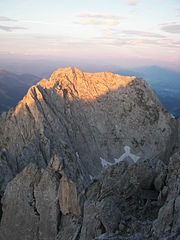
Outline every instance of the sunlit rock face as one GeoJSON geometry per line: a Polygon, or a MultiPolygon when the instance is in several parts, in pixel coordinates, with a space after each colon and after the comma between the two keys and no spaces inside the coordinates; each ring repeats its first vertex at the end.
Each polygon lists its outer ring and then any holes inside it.
{"type": "Polygon", "coordinates": [[[66,68],[64,69],[59,69],[52,74],[49,80],[43,79],[36,85],[31,87],[27,94],[15,109],[3,114],[0,121],[0,132],[1,136],[0,140],[1,158],[0,170],[2,173],[0,177],[1,188],[1,192],[3,192],[8,181],[11,179],[28,164],[31,162],[43,167],[47,166],[48,162],[55,156],[60,160],[62,167],[67,175],[78,185],[78,189],[82,189],[93,177],[97,177],[105,167],[116,163],[127,158],[131,161],[136,161],[142,157],[148,159],[159,157],[163,159],[168,150],[169,152],[174,142],[174,120],[162,107],[154,94],[143,79],[138,79],[133,76],[122,76],[108,72],[96,73],[84,73],[75,68],[66,68]]]}
{"type": "MultiPolygon", "coordinates": [[[[177,122],[162,107],[154,94],[144,80],[110,73],[83,73],[74,67],[56,70],[49,79],[43,79],[36,85],[31,87],[27,94],[15,109],[3,114],[0,121],[0,186],[3,212],[0,227],[0,239],[29,240],[65,240],[124,239],[151,239],[164,236],[166,229],[161,222],[168,214],[168,204],[165,199],[168,193],[167,186],[176,185],[176,179],[172,177],[173,184],[165,183],[170,169],[167,164],[172,151],[175,151],[178,145],[177,122]],[[165,202],[166,215],[158,211],[165,202]]],[[[174,229],[174,234],[177,235],[178,229],[174,229]]]]}

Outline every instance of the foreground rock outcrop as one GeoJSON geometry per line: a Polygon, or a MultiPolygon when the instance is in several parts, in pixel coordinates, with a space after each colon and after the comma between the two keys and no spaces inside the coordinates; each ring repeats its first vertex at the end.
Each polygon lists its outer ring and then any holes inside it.
{"type": "Polygon", "coordinates": [[[157,220],[155,222],[155,227],[154,231],[156,235],[158,240],[163,235],[163,239],[169,238],[174,239],[180,239],[180,152],[178,152],[171,157],[168,168],[168,171],[165,183],[163,188],[161,192],[161,197],[165,199],[165,202],[159,211],[157,220]]]}
{"type": "Polygon", "coordinates": [[[179,239],[180,235],[179,227],[180,213],[179,195],[180,191],[179,186],[180,152],[172,156],[168,165],[164,164],[161,160],[155,161],[151,161],[143,160],[136,163],[123,161],[104,170],[100,179],[93,181],[78,197],[74,183],[63,176],[61,170],[56,168],[52,164],[43,170],[32,164],[27,167],[10,182],[7,187],[2,201],[3,207],[3,213],[0,230],[0,236],[2,240],[10,239],[19,240],[23,239],[44,240],[71,240],[116,239],[179,239]]]}
{"type": "Polygon", "coordinates": [[[59,214],[60,214],[57,196],[58,187],[59,179],[57,175],[52,173],[49,169],[40,171],[35,165],[30,165],[11,182],[9,183],[2,201],[3,207],[3,215],[1,223],[0,239],[32,239],[36,240],[43,239],[55,239],[58,231],[58,224],[59,214]]]}
{"type": "Polygon", "coordinates": [[[128,239],[160,239],[167,236],[171,237],[178,236],[178,222],[179,212],[172,211],[172,207],[178,209],[178,191],[176,187],[178,180],[177,176],[178,161],[179,157],[178,153],[169,160],[172,153],[178,150],[179,144],[178,123],[161,105],[156,97],[144,80],[133,77],[127,77],[109,73],[83,73],[75,68],[68,68],[55,71],[49,80],[43,79],[37,85],[30,88],[27,94],[15,109],[3,114],[0,120],[0,194],[2,198],[2,217],[0,227],[0,239],[29,240],[59,240],[128,239]],[[174,223],[168,217],[170,213],[174,223]]]}

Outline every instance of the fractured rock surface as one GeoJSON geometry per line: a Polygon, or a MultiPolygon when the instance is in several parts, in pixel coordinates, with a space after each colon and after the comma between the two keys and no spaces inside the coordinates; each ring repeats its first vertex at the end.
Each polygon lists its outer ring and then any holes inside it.
{"type": "Polygon", "coordinates": [[[22,239],[45,240],[55,239],[58,232],[58,228],[60,213],[58,202],[58,184],[59,180],[57,175],[50,169],[42,170],[38,169],[35,165],[29,165],[8,184],[8,186],[2,200],[3,208],[3,212],[4,212],[1,223],[0,239],[4,240],[11,239],[18,240],[22,239]]]}
{"type": "Polygon", "coordinates": [[[168,167],[168,171],[166,181],[161,193],[161,197],[165,199],[166,199],[164,204],[161,208],[159,212],[157,220],[155,222],[155,236],[157,236],[157,239],[165,239],[169,237],[169,239],[180,239],[180,152],[177,152],[171,157],[170,162],[168,167]]]}
{"type": "MultiPolygon", "coordinates": [[[[101,177],[90,184],[88,188],[81,193],[78,199],[73,195],[69,202],[69,189],[75,185],[64,176],[61,176],[60,169],[56,170],[50,165],[45,169],[40,169],[32,164],[27,167],[9,183],[6,190],[2,201],[3,207],[3,214],[0,229],[0,239],[26,239],[49,240],[53,239],[60,240],[76,240],[113,239],[117,240],[122,239],[176,239],[180,236],[179,227],[180,214],[179,193],[179,185],[180,153],[177,153],[172,156],[168,166],[160,161],[139,161],[136,163],[132,163],[125,161],[109,167],[103,172],[101,177]],[[156,182],[160,172],[166,176],[162,178],[162,182],[158,187],[156,182]],[[62,198],[60,192],[67,196],[66,200],[62,198]],[[72,202],[75,198],[74,207],[72,207],[72,202]],[[81,208],[81,212],[76,210],[81,208]]],[[[74,190],[70,193],[75,194],[74,190]]]]}
{"type": "Polygon", "coordinates": [[[57,157],[61,160],[61,164],[67,174],[78,186],[78,191],[81,191],[90,181],[93,177],[97,177],[105,166],[113,164],[121,160],[125,153],[129,156],[134,156],[135,161],[142,157],[145,159],[158,156],[167,160],[175,141],[175,120],[163,109],[158,100],[150,88],[143,79],[136,79],[136,77],[122,76],[106,72],[100,73],[84,73],[75,68],[66,68],[55,71],[52,75],[49,80],[45,79],[41,80],[38,84],[30,88],[27,94],[15,109],[3,114],[0,121],[0,179],[1,195],[2,195],[8,182],[19,172],[30,163],[34,163],[41,167],[46,167],[51,158],[57,157]],[[6,156],[4,161],[4,151],[6,156]]]}
{"type": "Polygon", "coordinates": [[[0,225],[0,239],[35,240],[86,240],[151,239],[178,238],[179,234],[179,161],[179,152],[169,158],[173,151],[177,151],[179,144],[179,134],[178,123],[163,109],[158,100],[144,80],[133,77],[127,77],[109,73],[83,73],[75,68],[66,68],[55,71],[49,80],[43,79],[37,85],[30,88],[27,94],[15,109],[3,114],[0,120],[0,196],[2,196],[2,217],[0,225]]]}

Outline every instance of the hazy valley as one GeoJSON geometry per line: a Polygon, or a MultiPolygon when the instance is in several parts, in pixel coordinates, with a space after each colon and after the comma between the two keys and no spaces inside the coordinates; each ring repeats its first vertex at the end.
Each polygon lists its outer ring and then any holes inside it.
{"type": "Polygon", "coordinates": [[[28,88],[37,82],[37,81],[41,79],[31,74],[23,74],[19,75],[5,70],[0,70],[0,114],[3,112],[7,111],[11,108],[16,106],[17,104],[23,97],[27,92],[28,88]]]}

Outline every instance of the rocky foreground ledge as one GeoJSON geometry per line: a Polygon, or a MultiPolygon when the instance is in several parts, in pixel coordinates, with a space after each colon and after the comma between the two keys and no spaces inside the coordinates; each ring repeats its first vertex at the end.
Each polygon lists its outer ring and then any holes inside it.
{"type": "Polygon", "coordinates": [[[0,188],[2,207],[2,216],[0,226],[0,239],[29,240],[90,240],[99,239],[103,240],[134,239],[178,239],[180,232],[179,171],[180,167],[179,138],[180,137],[178,123],[161,105],[152,91],[144,80],[110,73],[83,73],[75,68],[66,68],[55,71],[49,80],[43,79],[37,85],[30,88],[27,94],[15,109],[3,114],[0,121],[0,188]]]}
{"type": "Polygon", "coordinates": [[[161,160],[155,161],[139,161],[136,163],[123,161],[104,170],[100,179],[93,181],[82,193],[78,195],[75,184],[60,171],[58,159],[51,163],[43,170],[32,164],[27,167],[10,182],[7,187],[2,200],[3,208],[3,214],[1,222],[0,235],[2,240],[12,239],[19,240],[17,239],[49,240],[53,239],[60,240],[90,240],[94,239],[98,240],[141,239],[180,239],[180,177],[180,152],[172,156],[168,165],[164,164],[161,160]]]}

